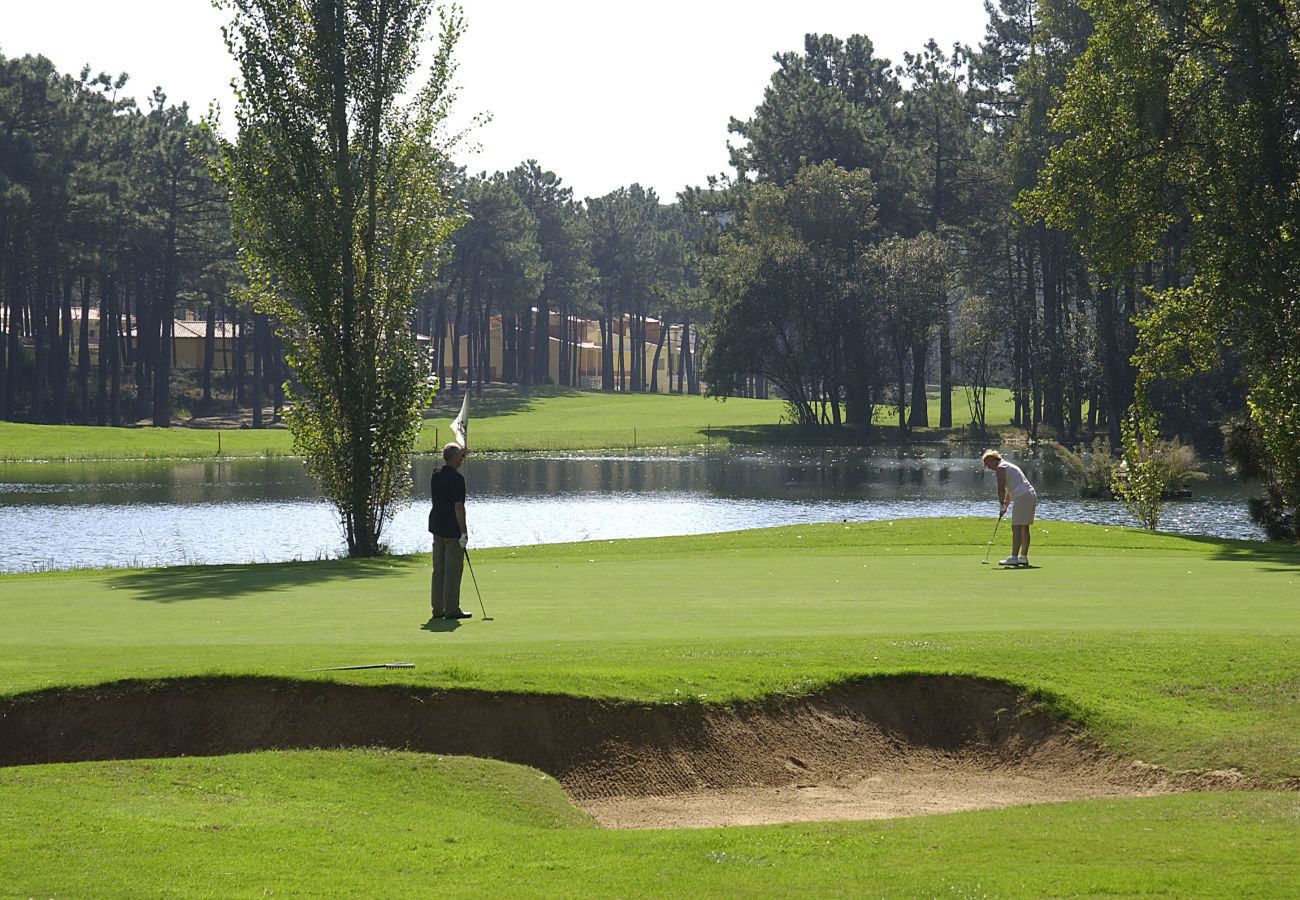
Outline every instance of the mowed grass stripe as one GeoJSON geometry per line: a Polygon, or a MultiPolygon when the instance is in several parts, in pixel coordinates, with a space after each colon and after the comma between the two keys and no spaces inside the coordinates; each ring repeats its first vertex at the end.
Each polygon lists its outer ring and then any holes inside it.
{"type": "Polygon", "coordinates": [[[249,896],[270,893],[298,896],[1102,896],[1288,896],[1300,880],[1300,794],[1205,794],[1059,804],[876,822],[840,822],[702,830],[608,831],[599,829],[570,804],[555,781],[534,770],[481,760],[371,751],[251,754],[227,757],[54,765],[0,770],[0,794],[7,812],[0,826],[0,865],[7,891],[20,896],[249,896]]]}
{"type": "MultiPolygon", "coordinates": [[[[478,580],[492,622],[471,621],[451,632],[426,631],[428,562],[421,558],[5,576],[0,581],[0,694],[135,679],[212,675],[257,675],[581,695],[657,701],[716,702],[798,691],[853,677],[906,672],[959,673],[1002,679],[1038,692],[1061,712],[1075,716],[1117,752],[1178,768],[1238,767],[1265,778],[1300,775],[1300,552],[1288,546],[1153,535],[1093,526],[1041,523],[1031,557],[1042,568],[1014,572],[981,565],[988,523],[977,520],[915,520],[890,523],[816,525],[680,538],[526,547],[474,552],[478,580]],[[316,667],[399,660],[414,662],[414,669],[319,673],[316,667]]],[[[467,578],[463,606],[480,611],[467,578]]]]}

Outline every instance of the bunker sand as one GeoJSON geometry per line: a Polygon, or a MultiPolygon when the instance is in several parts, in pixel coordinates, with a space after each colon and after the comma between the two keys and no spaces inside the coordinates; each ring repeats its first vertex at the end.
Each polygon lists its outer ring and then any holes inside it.
{"type": "Polygon", "coordinates": [[[883,818],[1100,797],[1138,796],[1186,790],[1300,787],[1300,783],[1258,785],[1234,772],[1179,774],[1107,755],[1067,722],[1046,715],[1010,684],[966,677],[910,676],[867,680],[833,687],[814,695],[719,705],[626,703],[553,695],[484,693],[253,678],[189,679],[40,692],[0,701],[0,765],[199,755],[281,749],[380,747],[483,757],[533,766],[557,778],[577,804],[605,826],[628,828],[693,827],[839,819],[883,818]]]}

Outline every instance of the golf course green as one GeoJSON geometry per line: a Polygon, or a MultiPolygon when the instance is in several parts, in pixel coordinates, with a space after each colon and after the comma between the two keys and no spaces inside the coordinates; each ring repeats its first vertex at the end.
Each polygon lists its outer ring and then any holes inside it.
{"type": "Polygon", "coordinates": [[[599,828],[543,772],[493,761],[384,751],[266,752],[208,758],[51,764],[0,768],[0,878],[16,895],[422,893],[556,895],[828,894],[937,895],[1286,895],[1300,881],[1300,549],[1287,545],[1182,537],[1047,521],[1036,527],[1031,569],[1010,571],[983,565],[987,521],[936,519],[789,527],[706,536],[493,549],[472,552],[483,608],[466,579],[466,606],[476,617],[454,629],[426,628],[428,568],[423,558],[51,573],[0,576],[0,701],[38,704],[67,690],[126,682],[161,691],[176,680],[261,678],[426,691],[457,690],[705,706],[775,696],[810,696],[837,684],[926,673],[1004,682],[1050,716],[1069,719],[1108,754],[1175,771],[1234,770],[1247,786],[1282,789],[1084,801],[868,822],[622,831],[599,828]],[[313,671],[391,661],[411,662],[414,668],[313,671]]]}

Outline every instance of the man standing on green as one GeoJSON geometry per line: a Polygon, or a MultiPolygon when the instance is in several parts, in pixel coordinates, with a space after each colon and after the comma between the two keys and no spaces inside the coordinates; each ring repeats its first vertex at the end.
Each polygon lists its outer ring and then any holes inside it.
{"type": "Polygon", "coordinates": [[[434,619],[442,618],[454,620],[471,618],[472,613],[461,610],[459,598],[468,538],[465,509],[466,489],[465,480],[459,471],[466,453],[457,443],[448,443],[443,450],[444,465],[435,470],[431,479],[431,493],[432,505],[428,527],[433,536],[431,610],[434,619]]]}

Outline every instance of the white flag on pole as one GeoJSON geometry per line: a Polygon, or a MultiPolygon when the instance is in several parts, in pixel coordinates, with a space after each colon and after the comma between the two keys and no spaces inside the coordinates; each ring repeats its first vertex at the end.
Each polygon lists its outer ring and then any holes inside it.
{"type": "Polygon", "coordinates": [[[460,412],[451,423],[451,428],[460,447],[464,450],[468,450],[467,435],[469,416],[469,390],[467,389],[465,393],[463,403],[460,412]]]}

